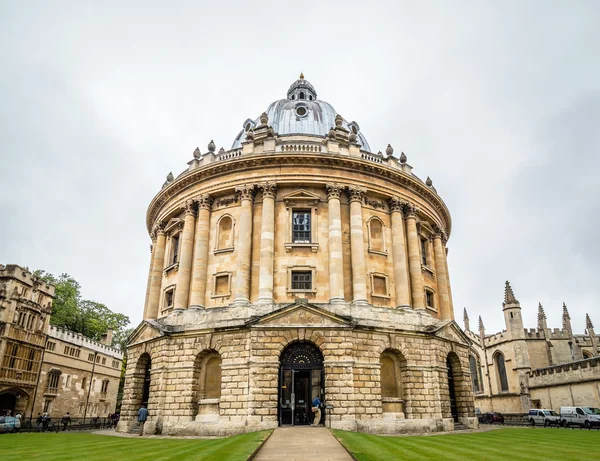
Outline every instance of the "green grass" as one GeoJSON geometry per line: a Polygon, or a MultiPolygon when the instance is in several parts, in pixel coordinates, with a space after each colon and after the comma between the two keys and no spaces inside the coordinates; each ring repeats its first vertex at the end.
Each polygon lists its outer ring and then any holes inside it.
{"type": "Polygon", "coordinates": [[[549,429],[510,428],[478,433],[452,434],[435,436],[386,437],[346,431],[334,430],[334,434],[351,453],[360,461],[422,460],[485,461],[503,460],[514,461],[570,461],[600,460],[600,431],[549,429]]]}
{"type": "Polygon", "coordinates": [[[190,460],[199,461],[210,460],[245,461],[271,431],[263,431],[217,439],[179,439],[157,438],[130,438],[79,433],[40,433],[0,434],[0,460],[5,461],[19,460],[64,461],[131,461],[142,460],[163,461],[190,460]]]}

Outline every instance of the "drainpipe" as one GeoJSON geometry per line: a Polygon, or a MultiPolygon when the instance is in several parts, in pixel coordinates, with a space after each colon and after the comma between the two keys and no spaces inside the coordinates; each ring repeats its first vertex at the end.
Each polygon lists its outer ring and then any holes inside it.
{"type": "Polygon", "coordinates": [[[84,410],[83,425],[85,426],[85,422],[87,411],[93,380],[95,369],[96,361],[98,354],[98,352],[94,352],[94,359],[91,377],[90,379],[90,383],[88,387],[88,392],[86,400],[86,402],[84,410]]]}

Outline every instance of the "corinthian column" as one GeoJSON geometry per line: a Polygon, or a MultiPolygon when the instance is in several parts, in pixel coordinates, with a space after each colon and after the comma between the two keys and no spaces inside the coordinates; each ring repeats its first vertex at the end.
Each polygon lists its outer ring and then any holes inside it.
{"type": "Polygon", "coordinates": [[[424,288],[419,249],[419,239],[416,224],[416,215],[419,208],[409,203],[405,208],[408,246],[408,251],[409,267],[412,295],[413,309],[425,309],[424,294],[424,288]]]}
{"type": "Polygon", "coordinates": [[[156,237],[153,231],[151,234],[152,243],[150,246],[151,256],[150,261],[150,265],[148,273],[147,288],[145,298],[144,308],[143,319],[147,318],[148,305],[148,301],[150,292],[150,288],[152,279],[152,271],[154,260],[154,246],[156,237]]]}
{"type": "Polygon", "coordinates": [[[344,295],[343,264],[342,241],[341,211],[340,202],[340,197],[343,187],[338,184],[327,184],[326,187],[328,203],[328,212],[329,234],[328,241],[329,251],[329,279],[330,303],[341,303],[345,302],[344,295]]]}
{"type": "Polygon", "coordinates": [[[180,249],[179,264],[177,276],[177,284],[175,292],[174,309],[184,309],[188,307],[188,302],[190,287],[192,264],[192,259],[195,219],[195,203],[192,199],[186,201],[184,208],[185,212],[183,228],[180,241],[180,249]]]}
{"type": "Polygon", "coordinates": [[[165,253],[166,237],[161,223],[158,223],[153,229],[153,234],[156,235],[156,242],[154,246],[152,272],[150,288],[148,300],[147,319],[156,319],[158,315],[158,311],[163,272],[163,269],[165,253]]]}
{"type": "Polygon", "coordinates": [[[241,208],[239,230],[239,237],[237,247],[235,297],[234,302],[239,303],[249,303],[250,293],[250,274],[252,239],[252,222],[255,185],[243,185],[236,188],[236,193],[240,194],[241,202],[241,208]]]}
{"type": "Polygon", "coordinates": [[[392,250],[394,266],[394,274],[396,293],[396,302],[399,307],[410,307],[410,292],[408,275],[406,267],[406,258],[405,235],[403,213],[404,202],[397,197],[392,197],[388,202],[391,210],[392,250]]]}
{"type": "Polygon", "coordinates": [[[353,297],[353,303],[367,303],[366,273],[365,256],[362,210],[362,205],[365,189],[357,187],[350,187],[348,191],[350,202],[351,246],[352,275],[353,297]]]}
{"type": "Polygon", "coordinates": [[[433,241],[436,272],[440,303],[441,317],[443,319],[450,319],[454,317],[451,314],[448,274],[446,270],[445,253],[445,249],[442,242],[444,240],[444,232],[440,229],[436,229],[433,241]]]}
{"type": "Polygon", "coordinates": [[[207,281],[207,270],[209,242],[210,218],[211,213],[212,197],[206,193],[196,199],[198,210],[198,215],[196,227],[194,255],[192,279],[192,283],[190,297],[190,306],[199,307],[204,307],[207,281]]]}
{"type": "Polygon", "coordinates": [[[270,304],[274,302],[273,295],[274,279],[273,272],[275,217],[275,205],[276,189],[277,185],[274,183],[266,183],[261,185],[263,203],[261,228],[259,286],[259,297],[257,302],[261,304],[270,304]]]}

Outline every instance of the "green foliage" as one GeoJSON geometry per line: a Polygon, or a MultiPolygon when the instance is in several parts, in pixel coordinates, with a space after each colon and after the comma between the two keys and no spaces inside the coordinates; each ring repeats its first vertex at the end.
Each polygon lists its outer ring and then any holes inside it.
{"type": "Polygon", "coordinates": [[[55,286],[55,298],[53,302],[52,313],[50,323],[58,327],[63,327],[97,341],[101,339],[101,335],[111,328],[113,331],[113,347],[121,347],[131,330],[124,329],[130,322],[126,315],[112,312],[106,305],[95,301],[81,299],[81,286],[75,279],[65,272],[58,277],[44,271],[38,270],[34,274],[55,286]]]}

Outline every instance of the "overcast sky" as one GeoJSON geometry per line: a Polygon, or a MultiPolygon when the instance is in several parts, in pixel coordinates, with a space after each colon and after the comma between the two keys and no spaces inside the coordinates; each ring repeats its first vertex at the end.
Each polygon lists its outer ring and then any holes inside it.
{"type": "Polygon", "coordinates": [[[544,305],[550,327],[561,327],[561,302],[567,302],[575,332],[584,333],[586,311],[600,330],[600,246],[599,242],[600,174],[600,2],[594,1],[344,2],[206,2],[64,2],[0,1],[0,263],[14,263],[55,273],[68,272],[82,284],[84,297],[105,303],[113,310],[129,315],[134,325],[141,320],[150,256],[145,214],[149,202],[159,190],[168,172],[181,173],[198,145],[204,153],[210,139],[228,150],[246,118],[255,118],[273,101],[282,98],[301,70],[324,99],[348,120],[356,120],[375,152],[391,143],[397,153],[404,151],[419,178],[430,176],[453,216],[449,263],[456,317],[462,327],[462,307],[468,307],[473,331],[477,329],[477,315],[482,315],[488,333],[503,329],[502,305],[505,280],[510,280],[522,307],[526,327],[535,327],[538,301],[544,305]]]}

